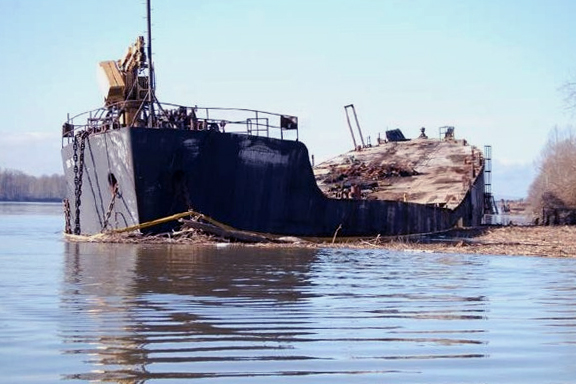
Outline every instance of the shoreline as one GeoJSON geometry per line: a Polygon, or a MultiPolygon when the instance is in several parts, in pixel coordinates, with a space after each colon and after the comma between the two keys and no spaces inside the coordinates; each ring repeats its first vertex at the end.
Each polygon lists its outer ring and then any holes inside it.
{"type": "Polygon", "coordinates": [[[6,200],[0,199],[0,203],[21,204],[42,204],[46,203],[51,204],[62,204],[62,199],[54,199],[34,200],[6,200]]]}
{"type": "Polygon", "coordinates": [[[576,258],[576,227],[572,226],[485,226],[487,227],[456,229],[440,235],[425,236],[418,240],[400,241],[392,241],[388,243],[376,244],[372,242],[363,242],[368,247],[376,247],[386,249],[404,251],[415,251],[443,253],[530,256],[576,258]]]}
{"type": "Polygon", "coordinates": [[[576,226],[485,226],[481,227],[456,229],[439,234],[419,235],[391,238],[358,239],[347,241],[333,242],[313,242],[291,237],[286,238],[286,242],[257,242],[253,243],[231,242],[221,238],[205,234],[198,231],[190,231],[179,237],[171,237],[145,236],[130,234],[103,234],[92,236],[83,236],[65,235],[65,241],[79,242],[133,243],[142,244],[171,244],[178,245],[219,246],[274,247],[286,248],[290,247],[372,249],[419,252],[530,256],[576,258],[576,226]]]}

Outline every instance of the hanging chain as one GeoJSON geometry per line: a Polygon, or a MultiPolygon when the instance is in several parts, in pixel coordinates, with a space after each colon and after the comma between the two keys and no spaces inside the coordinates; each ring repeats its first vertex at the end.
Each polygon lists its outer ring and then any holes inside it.
{"type": "Polygon", "coordinates": [[[82,131],[79,135],[74,136],[73,147],[74,155],[73,153],[74,169],[75,199],[75,217],[74,234],[79,235],[81,234],[80,225],[80,211],[82,188],[82,182],[84,166],[84,160],[85,140],[88,135],[87,131],[82,131]],[[78,136],[80,137],[80,152],[78,155],[78,136]]]}
{"type": "Polygon", "coordinates": [[[118,194],[118,185],[116,182],[113,187],[112,196],[105,218],[103,226],[101,232],[104,232],[107,228],[109,224],[109,220],[111,216],[112,211],[114,207],[115,201],[118,194]]]}
{"type": "Polygon", "coordinates": [[[191,211],[193,210],[191,201],[190,200],[190,196],[186,180],[184,180],[183,184],[183,188],[182,188],[184,196],[185,203],[187,207],[188,210],[191,211]]]}
{"type": "Polygon", "coordinates": [[[78,137],[76,134],[73,139],[73,158],[74,164],[73,168],[74,174],[75,198],[75,205],[76,209],[75,220],[75,224],[76,226],[74,230],[74,234],[79,234],[79,230],[77,232],[76,227],[79,229],[79,210],[78,203],[79,205],[78,190],[78,180],[79,182],[78,175],[78,137]]]}
{"type": "Polygon", "coordinates": [[[175,201],[177,200],[181,202],[186,206],[188,210],[193,210],[192,208],[192,204],[190,200],[190,196],[188,188],[186,181],[186,180],[183,176],[183,178],[177,181],[175,188],[175,201]]]}
{"type": "Polygon", "coordinates": [[[65,222],[65,232],[66,234],[70,234],[72,233],[71,228],[71,218],[70,205],[69,201],[67,198],[63,199],[64,208],[65,222]]]}

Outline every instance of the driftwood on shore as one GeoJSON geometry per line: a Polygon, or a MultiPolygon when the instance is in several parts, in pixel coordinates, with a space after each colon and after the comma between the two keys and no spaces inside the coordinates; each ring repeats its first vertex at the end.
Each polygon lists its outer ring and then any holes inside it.
{"type": "Polygon", "coordinates": [[[213,235],[222,238],[232,239],[232,240],[249,243],[268,242],[276,242],[276,238],[251,232],[237,230],[224,228],[208,223],[193,220],[181,219],[183,230],[190,229],[199,230],[207,234],[213,235]]]}
{"type": "Polygon", "coordinates": [[[505,227],[491,226],[457,229],[437,234],[414,235],[391,237],[381,237],[348,239],[340,238],[335,243],[335,238],[315,239],[302,239],[243,231],[228,227],[217,222],[208,222],[197,216],[196,220],[181,219],[182,226],[179,231],[152,236],[144,236],[137,232],[121,233],[107,233],[90,236],[65,235],[68,241],[134,243],[201,244],[205,245],[226,242],[242,243],[265,247],[277,247],[294,246],[320,248],[386,249],[390,250],[445,253],[544,256],[553,257],[576,257],[576,226],[509,226],[505,227]]]}
{"type": "Polygon", "coordinates": [[[487,226],[478,228],[456,229],[441,235],[432,236],[412,242],[393,242],[383,246],[390,249],[403,250],[411,250],[450,253],[539,256],[554,257],[576,257],[576,226],[509,226],[503,227],[487,226]]]}

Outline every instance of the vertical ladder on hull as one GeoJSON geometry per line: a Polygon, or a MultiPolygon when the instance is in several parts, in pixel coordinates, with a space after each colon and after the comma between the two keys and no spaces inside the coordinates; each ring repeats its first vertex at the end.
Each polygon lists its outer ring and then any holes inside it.
{"type": "Polygon", "coordinates": [[[491,190],[492,166],[492,149],[490,145],[485,145],[484,150],[484,158],[485,162],[484,175],[485,184],[484,199],[484,214],[495,215],[499,213],[494,197],[491,190]]]}
{"type": "Polygon", "coordinates": [[[351,122],[350,123],[349,109],[351,109],[353,113],[356,125],[360,138],[362,144],[362,148],[366,147],[363,136],[361,130],[357,115],[353,104],[349,104],[344,107],[346,115],[347,121],[350,131],[354,145],[354,149],[357,150],[358,148],[351,122]]]}

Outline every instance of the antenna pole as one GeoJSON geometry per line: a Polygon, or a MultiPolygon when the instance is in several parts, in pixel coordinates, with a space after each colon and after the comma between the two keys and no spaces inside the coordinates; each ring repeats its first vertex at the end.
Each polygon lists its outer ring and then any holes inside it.
{"type": "Polygon", "coordinates": [[[151,22],[151,0],[147,0],[147,38],[148,42],[147,47],[148,69],[148,85],[149,89],[148,96],[149,112],[148,127],[153,127],[155,120],[154,108],[153,104],[155,96],[155,89],[154,72],[152,62],[152,45],[151,22]]]}

